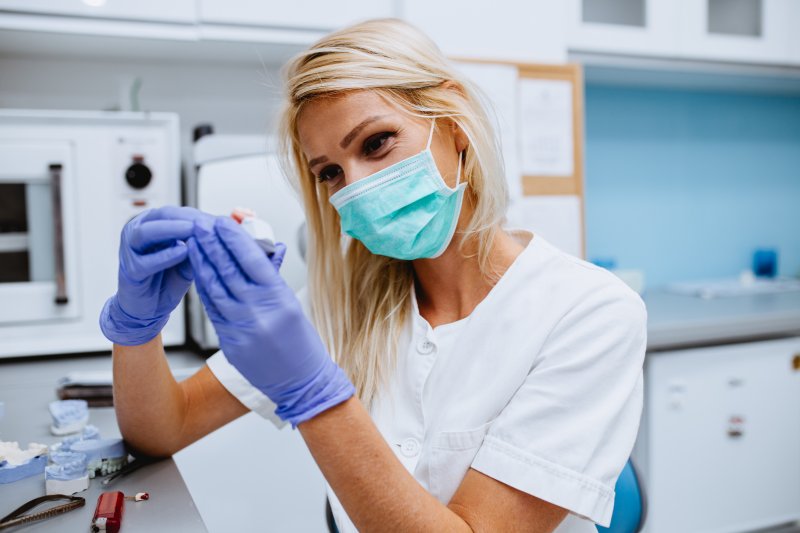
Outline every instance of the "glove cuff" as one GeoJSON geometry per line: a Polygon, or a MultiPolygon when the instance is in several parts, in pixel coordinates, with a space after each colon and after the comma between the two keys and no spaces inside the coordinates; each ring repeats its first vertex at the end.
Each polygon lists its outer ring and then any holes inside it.
{"type": "Polygon", "coordinates": [[[109,340],[119,345],[132,346],[144,344],[157,336],[166,324],[170,315],[149,320],[142,320],[128,315],[120,306],[116,294],[107,300],[101,312],[99,319],[100,328],[104,336],[109,340]]]}
{"type": "Polygon", "coordinates": [[[290,422],[294,430],[299,424],[310,419],[324,411],[347,400],[355,394],[355,388],[340,367],[330,359],[326,358],[320,369],[302,384],[290,390],[283,391],[276,397],[272,398],[278,406],[275,412],[282,420],[290,422]]]}

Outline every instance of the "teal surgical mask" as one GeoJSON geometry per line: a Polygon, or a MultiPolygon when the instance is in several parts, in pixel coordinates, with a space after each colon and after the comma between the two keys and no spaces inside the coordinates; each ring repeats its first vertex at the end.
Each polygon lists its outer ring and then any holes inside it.
{"type": "Polygon", "coordinates": [[[434,128],[434,121],[425,150],[344,187],[330,197],[330,202],[340,215],[343,232],[362,242],[374,254],[405,260],[436,257],[442,254],[452,239],[460,213],[466,182],[460,182],[461,172],[461,153],[459,157],[456,185],[453,189],[449,188],[440,175],[430,149],[434,128]]]}

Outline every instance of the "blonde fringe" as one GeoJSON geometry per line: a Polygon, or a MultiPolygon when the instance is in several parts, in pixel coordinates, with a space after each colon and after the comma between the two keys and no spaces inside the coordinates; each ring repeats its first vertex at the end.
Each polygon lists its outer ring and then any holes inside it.
{"type": "Polygon", "coordinates": [[[328,35],[289,62],[285,72],[288,92],[280,123],[284,171],[303,198],[308,230],[308,281],[312,320],[335,360],[350,377],[362,402],[369,407],[395,367],[400,334],[409,317],[414,276],[411,263],[371,254],[359,241],[342,237],[338,212],[329,204],[326,185],[317,183],[310,171],[298,139],[297,120],[304,104],[315,98],[335,95],[354,90],[373,89],[414,116],[453,120],[465,132],[469,142],[464,161],[464,175],[468,184],[466,200],[474,204],[474,214],[462,236],[461,251],[466,254],[467,246],[473,249],[481,270],[487,278],[496,280],[498,275],[491,266],[490,253],[496,232],[504,220],[508,197],[500,149],[480,91],[452,67],[433,42],[411,25],[396,19],[381,19],[364,22],[328,35]]]}

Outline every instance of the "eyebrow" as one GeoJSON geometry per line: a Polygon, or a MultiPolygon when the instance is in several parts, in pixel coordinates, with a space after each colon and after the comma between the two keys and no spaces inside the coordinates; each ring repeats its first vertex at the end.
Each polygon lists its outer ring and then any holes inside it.
{"type": "Polygon", "coordinates": [[[387,115],[377,115],[368,118],[364,120],[352,129],[342,140],[340,144],[340,148],[346,148],[359,133],[369,124],[386,116],[387,115]]]}
{"type": "Polygon", "coordinates": [[[318,164],[323,163],[328,161],[328,160],[327,156],[320,156],[309,161],[309,168],[312,168],[318,164]]]}
{"type": "MultiPolygon", "coordinates": [[[[344,137],[340,143],[340,147],[343,149],[347,148],[354,138],[368,125],[373,122],[385,117],[386,115],[374,115],[376,116],[369,117],[365,119],[357,125],[344,137]]],[[[323,163],[328,161],[327,156],[321,156],[308,161],[309,168],[312,168],[318,164],[323,163]]]]}

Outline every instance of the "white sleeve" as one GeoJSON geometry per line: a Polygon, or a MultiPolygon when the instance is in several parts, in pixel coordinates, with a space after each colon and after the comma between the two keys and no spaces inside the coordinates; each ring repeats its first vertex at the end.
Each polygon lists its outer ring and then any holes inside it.
{"type": "MultiPolygon", "coordinates": [[[[279,429],[288,424],[275,414],[276,405],[265,394],[255,387],[229,362],[224,353],[220,350],[214,354],[206,361],[206,365],[225,388],[245,406],[270,421],[279,429]]],[[[310,315],[310,308],[307,290],[303,287],[296,294],[306,315],[310,315]]]]}
{"type": "Polygon", "coordinates": [[[513,487],[559,506],[605,527],[609,526],[615,497],[614,486],[632,451],[640,424],[643,402],[643,367],[646,344],[647,312],[641,299],[632,291],[612,283],[593,291],[562,317],[550,333],[527,378],[492,424],[472,464],[472,468],[513,487]]]}

